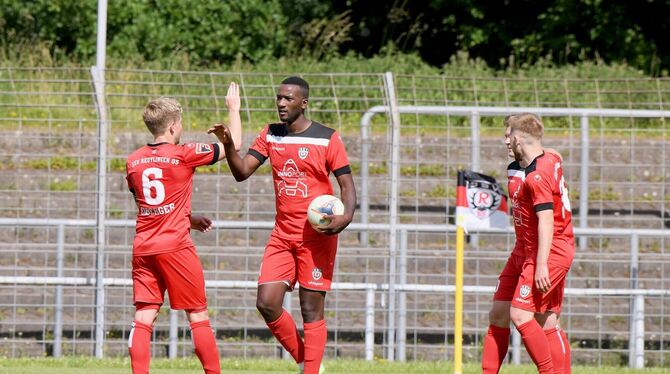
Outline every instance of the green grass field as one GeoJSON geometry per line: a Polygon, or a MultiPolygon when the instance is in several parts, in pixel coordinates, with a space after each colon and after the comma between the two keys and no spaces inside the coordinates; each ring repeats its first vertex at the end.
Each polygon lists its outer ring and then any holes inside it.
{"type": "MultiPolygon", "coordinates": [[[[23,374],[40,374],[47,373],[51,374],[118,373],[130,373],[129,359],[108,359],[98,360],[87,357],[73,357],[60,359],[38,358],[22,358],[18,359],[0,358],[0,373],[23,374]]],[[[437,373],[453,373],[453,366],[452,362],[412,362],[404,363],[381,361],[368,362],[357,360],[325,360],[326,373],[383,373],[387,374],[398,373],[420,373],[424,374],[437,373]]],[[[272,359],[264,360],[255,359],[251,360],[225,359],[222,363],[222,373],[293,373],[297,372],[296,366],[292,362],[272,359]]],[[[157,359],[152,361],[152,373],[163,374],[182,373],[202,373],[199,362],[195,359],[157,359]]],[[[572,373],[580,374],[668,373],[667,369],[651,369],[637,370],[615,367],[592,367],[578,366],[573,368],[572,373]]],[[[536,373],[535,367],[529,365],[515,366],[504,365],[501,374],[527,374],[536,373]]],[[[481,373],[479,365],[474,363],[465,365],[463,373],[481,373]]]]}

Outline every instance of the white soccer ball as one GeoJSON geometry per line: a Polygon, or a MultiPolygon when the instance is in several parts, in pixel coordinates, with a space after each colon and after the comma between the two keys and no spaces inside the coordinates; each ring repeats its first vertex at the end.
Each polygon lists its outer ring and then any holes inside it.
{"type": "Polygon", "coordinates": [[[326,215],[342,215],[344,212],[344,206],[340,199],[331,195],[320,195],[311,201],[308,208],[307,215],[308,222],[314,227],[317,227],[327,225],[331,221],[323,217],[326,215]]]}

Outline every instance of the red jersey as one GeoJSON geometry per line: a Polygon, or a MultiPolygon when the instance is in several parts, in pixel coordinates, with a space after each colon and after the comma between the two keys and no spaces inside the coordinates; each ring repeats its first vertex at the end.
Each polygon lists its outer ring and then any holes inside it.
{"type": "Polygon", "coordinates": [[[276,217],[274,233],[281,238],[292,240],[306,240],[322,238],[322,235],[315,231],[307,221],[307,211],[309,203],[316,197],[325,194],[333,194],[333,189],[328,175],[332,172],[336,177],[351,172],[349,163],[344,145],[338,133],[334,130],[316,122],[312,123],[306,130],[300,133],[288,133],[285,123],[271,124],[262,130],[249,150],[249,154],[256,158],[262,163],[269,158],[271,163],[276,197],[276,217]]]}
{"type": "Polygon", "coordinates": [[[133,251],[134,256],[159,254],[180,250],[193,245],[190,236],[190,218],[191,212],[192,178],[197,166],[212,164],[218,161],[220,150],[218,144],[188,143],[182,146],[166,143],[144,145],[128,157],[126,165],[128,186],[139,205],[133,251]]]}
{"type": "Polygon", "coordinates": [[[537,212],[545,210],[553,210],[554,216],[554,229],[551,250],[548,259],[548,263],[568,269],[572,263],[575,249],[573,229],[571,219],[571,210],[568,192],[563,175],[561,160],[557,155],[550,153],[543,153],[534,160],[525,170],[525,182],[520,194],[519,203],[521,213],[519,217],[521,220],[520,225],[523,230],[526,258],[532,261],[536,260],[538,243],[538,221],[537,212]]]}
{"type": "Polygon", "coordinates": [[[520,222],[524,221],[520,200],[526,177],[526,173],[521,166],[518,161],[513,161],[507,168],[507,190],[509,194],[509,198],[512,203],[512,218],[514,221],[514,233],[516,234],[516,238],[512,252],[513,254],[525,257],[524,242],[523,235],[524,229],[520,222]]]}

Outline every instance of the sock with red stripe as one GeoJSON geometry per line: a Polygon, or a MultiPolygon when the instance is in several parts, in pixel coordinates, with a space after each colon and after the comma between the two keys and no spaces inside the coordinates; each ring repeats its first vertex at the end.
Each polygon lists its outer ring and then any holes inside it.
{"type": "Polygon", "coordinates": [[[195,348],[195,352],[201,363],[206,374],[220,374],[221,372],[219,354],[214,335],[209,320],[203,320],[205,321],[194,322],[190,323],[191,333],[193,344],[195,348]]]}
{"type": "Polygon", "coordinates": [[[304,348],[304,358],[304,374],[318,374],[325,349],[327,338],[327,329],[325,320],[315,321],[317,322],[304,323],[304,348]]]}
{"type": "Polygon", "coordinates": [[[149,325],[144,324],[138,321],[134,321],[129,335],[128,346],[131,362],[132,374],[148,374],[149,370],[151,355],[150,346],[153,327],[149,325]]]}
{"type": "Polygon", "coordinates": [[[551,353],[553,368],[555,374],[564,374],[565,352],[566,354],[563,340],[560,334],[560,328],[554,327],[555,328],[544,329],[551,353]]]}
{"type": "Polygon", "coordinates": [[[564,330],[560,329],[560,333],[565,349],[564,372],[566,374],[571,374],[571,354],[570,343],[566,334],[564,330]]]}
{"type": "Polygon", "coordinates": [[[301,338],[296,326],[295,322],[290,314],[285,309],[278,319],[267,324],[271,332],[280,343],[291,355],[298,364],[304,361],[304,346],[303,339],[301,338]]]}
{"type": "Polygon", "coordinates": [[[503,328],[491,324],[484,339],[482,359],[482,374],[497,374],[507,353],[509,345],[510,328],[503,328]]]}
{"type": "Polygon", "coordinates": [[[517,327],[527,351],[538,369],[539,374],[553,374],[552,356],[545,333],[536,320],[533,319],[517,327]]]}

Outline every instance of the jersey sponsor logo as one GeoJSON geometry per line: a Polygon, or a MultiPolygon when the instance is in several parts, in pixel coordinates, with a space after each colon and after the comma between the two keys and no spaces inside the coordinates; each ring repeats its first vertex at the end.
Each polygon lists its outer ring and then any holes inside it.
{"type": "Polygon", "coordinates": [[[318,280],[321,279],[322,275],[322,270],[318,268],[314,268],[312,271],[312,276],[314,280],[318,280]]]}
{"type": "Polygon", "coordinates": [[[297,196],[299,193],[303,197],[307,197],[307,185],[302,180],[306,178],[306,173],[299,170],[296,163],[293,159],[288,159],[284,165],[282,170],[276,174],[282,179],[277,184],[278,196],[297,196]]]}
{"type": "Polygon", "coordinates": [[[306,147],[300,147],[298,150],[298,156],[303,160],[307,158],[309,153],[309,149],[306,147]]]}
{"type": "Polygon", "coordinates": [[[530,295],[531,291],[531,288],[527,285],[522,285],[519,292],[521,297],[525,299],[526,298],[530,295]]]}
{"type": "Polygon", "coordinates": [[[204,154],[212,152],[212,148],[210,144],[198,143],[197,142],[195,149],[195,153],[198,154],[204,154]]]}

